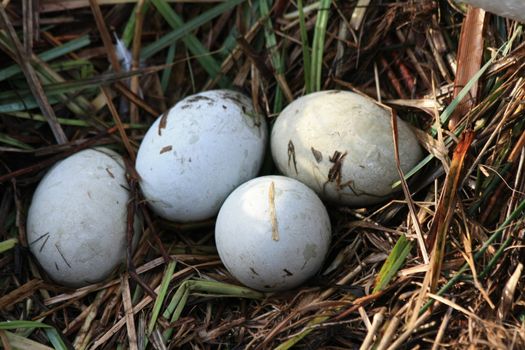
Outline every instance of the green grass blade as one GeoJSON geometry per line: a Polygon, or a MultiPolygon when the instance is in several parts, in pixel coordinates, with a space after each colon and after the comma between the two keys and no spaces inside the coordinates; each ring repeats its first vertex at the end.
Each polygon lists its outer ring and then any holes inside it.
{"type": "MultiPolygon", "coordinates": [[[[191,293],[204,293],[207,295],[212,295],[224,297],[233,297],[255,299],[262,299],[264,294],[245,287],[214,281],[192,280],[185,280],[179,287],[163,314],[164,319],[169,319],[172,323],[178,320],[186,304],[188,298],[191,293]]],[[[168,340],[174,330],[170,328],[163,333],[164,339],[168,340]]]]}
{"type": "MultiPolygon", "coordinates": [[[[200,43],[191,33],[191,32],[208,23],[214,18],[247,0],[230,0],[223,2],[204,12],[198,16],[184,23],[164,0],[152,0],[157,9],[164,17],[174,30],[144,48],[141,52],[141,59],[146,59],[171,45],[177,40],[192,37],[191,40],[200,43]]],[[[188,47],[194,55],[198,55],[209,54],[203,46],[200,50],[203,52],[194,52],[188,47]]]]}
{"type": "Polygon", "coordinates": [[[8,321],[0,322],[0,330],[12,330],[22,328],[52,328],[52,327],[46,324],[40,322],[30,321],[16,320],[14,321],[8,321]]]}
{"type": "MultiPolygon", "coordinates": [[[[269,50],[271,61],[273,68],[277,75],[283,75],[284,71],[284,61],[278,50],[277,42],[272,22],[270,19],[270,8],[267,0],[262,0],[259,2],[260,8],[260,13],[261,17],[266,18],[264,26],[264,30],[266,47],[269,50]]],[[[279,113],[282,107],[282,90],[278,84],[276,87],[275,94],[273,112],[275,113],[279,113]]]]}
{"type": "Polygon", "coordinates": [[[173,296],[170,302],[163,313],[163,318],[168,319],[170,319],[173,313],[180,301],[182,297],[182,296],[187,289],[187,281],[183,281],[185,282],[181,283],[177,290],[173,296]]]}
{"type": "MultiPolygon", "coordinates": [[[[57,58],[84,47],[88,46],[91,42],[88,35],[70,41],[65,44],[59,46],[44,52],[38,56],[42,61],[46,62],[57,58]]],[[[22,72],[18,65],[13,65],[0,70],[0,82],[22,72]]]]}
{"type": "Polygon", "coordinates": [[[58,333],[56,329],[52,328],[48,328],[44,330],[49,340],[55,349],[56,350],[69,350],[68,348],[58,333]]]}
{"type": "Polygon", "coordinates": [[[82,59],[78,59],[80,60],[71,60],[67,61],[50,63],[49,65],[50,67],[58,72],[63,71],[67,71],[76,69],[85,70],[90,69],[88,70],[94,71],[93,66],[93,65],[90,61],[82,59]]]}
{"type": "MultiPolygon", "coordinates": [[[[462,100],[467,96],[474,85],[494,62],[497,56],[498,55],[493,55],[493,57],[487,61],[484,65],[469,81],[461,90],[458,94],[440,115],[440,122],[442,125],[446,123],[454,111],[462,100]]],[[[437,134],[437,131],[433,126],[431,129],[431,134],[434,138],[437,134]]]]}
{"type": "MultiPolygon", "coordinates": [[[[161,78],[161,88],[164,93],[165,93],[168,87],[173,66],[168,66],[167,68],[163,70],[161,78]]],[[[176,51],[176,44],[174,43],[169,47],[165,63],[167,64],[171,64],[174,60],[175,55],[176,51]]]]}
{"type": "MultiPolygon", "coordinates": [[[[30,146],[14,138],[13,138],[6,134],[2,133],[0,133],[0,143],[7,144],[7,145],[16,147],[23,150],[32,150],[34,149],[30,146]]],[[[1,251],[1,244],[0,246],[0,253],[1,251]]]]}
{"type": "MultiPolygon", "coordinates": [[[[183,282],[173,297],[169,305],[167,310],[164,312],[163,317],[170,320],[170,322],[174,322],[178,320],[187,301],[190,292],[188,286],[189,279],[188,281],[183,282]]],[[[173,332],[173,328],[167,328],[163,333],[163,338],[168,341],[173,332]]]]}
{"type": "Polygon", "coordinates": [[[405,235],[399,237],[392,251],[383,265],[377,277],[377,281],[376,285],[373,290],[373,294],[386,288],[388,284],[403,265],[412,248],[412,242],[407,239],[405,235]]]}
{"type": "MultiPolygon", "coordinates": [[[[129,72],[117,73],[108,73],[83,79],[71,80],[60,82],[56,82],[45,84],[42,87],[48,96],[55,94],[77,93],[78,92],[90,88],[100,88],[100,86],[109,84],[129,78],[135,75],[141,75],[140,71],[127,71],[129,72]]],[[[29,90],[21,90],[16,93],[8,92],[0,94],[0,98],[4,99],[6,95],[10,95],[11,98],[31,93],[29,90]]]]}
{"type": "Polygon", "coordinates": [[[13,248],[17,243],[18,242],[17,239],[13,238],[5,240],[1,242],[0,243],[0,254],[5,252],[13,248]]]}
{"type": "Polygon", "coordinates": [[[294,335],[294,336],[278,346],[274,350],[287,350],[291,348],[297,344],[301,340],[317,328],[315,326],[320,324],[324,322],[330,318],[327,316],[318,316],[308,323],[308,327],[304,329],[298,334],[294,335]]]}
{"type": "Polygon", "coordinates": [[[209,294],[213,294],[220,295],[224,297],[233,297],[255,299],[261,299],[265,296],[263,293],[255,291],[252,289],[236,285],[220,282],[213,281],[209,281],[193,280],[190,286],[191,291],[198,292],[205,292],[209,294]]]}
{"type": "Polygon", "coordinates": [[[148,335],[152,333],[156,323],[162,306],[166,297],[170,281],[176,266],[176,261],[172,260],[169,263],[164,274],[161,284],[161,286],[156,299],[151,313],[151,317],[148,325],[147,332],[148,335]]]}
{"type": "Polygon", "coordinates": [[[304,15],[303,0],[298,0],[297,4],[299,17],[300,33],[302,45],[303,55],[303,65],[305,85],[307,94],[313,92],[309,90],[312,88],[311,79],[311,58],[309,42],[306,26],[305,13],[304,15]]]}
{"type": "MultiPolygon", "coordinates": [[[[196,37],[188,32],[192,30],[193,22],[198,24],[197,19],[201,18],[204,14],[194,19],[189,21],[192,26],[188,26],[173,10],[169,4],[164,0],[151,0],[159,12],[173,29],[177,30],[177,35],[180,36],[188,49],[196,58],[205,71],[208,73],[211,79],[216,78],[220,73],[220,65],[196,37]]],[[[217,11],[217,15],[240,3],[245,0],[229,0],[216,6],[221,6],[222,12],[217,11]]],[[[219,81],[219,86],[226,88],[230,86],[230,84],[223,76],[219,81]]],[[[166,42],[166,46],[167,46],[173,43],[173,38],[166,42]]],[[[204,13],[206,14],[213,10],[212,9],[204,13]]]]}
{"type": "Polygon", "coordinates": [[[317,91],[321,90],[322,71],[324,50],[325,37],[330,10],[331,0],[321,0],[317,16],[314,33],[312,48],[311,71],[310,81],[311,85],[309,91],[317,91]]]}
{"type": "MultiPolygon", "coordinates": [[[[46,119],[42,115],[38,114],[22,112],[8,112],[3,114],[22,119],[27,119],[42,122],[46,122],[46,119]]],[[[82,127],[91,127],[92,125],[84,120],[76,119],[61,118],[57,118],[58,122],[62,125],[82,127]]],[[[130,129],[148,129],[150,125],[144,124],[137,124],[133,123],[129,124],[127,123],[123,123],[124,127],[130,129]]],[[[114,126],[114,123],[107,123],[111,126],[114,126]]]]}

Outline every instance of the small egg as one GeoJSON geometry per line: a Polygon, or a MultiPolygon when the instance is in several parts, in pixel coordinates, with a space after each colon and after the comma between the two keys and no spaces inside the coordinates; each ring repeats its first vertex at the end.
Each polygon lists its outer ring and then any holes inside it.
{"type": "MultiPolygon", "coordinates": [[[[67,286],[78,287],[101,281],[110,275],[120,263],[125,262],[127,242],[127,207],[130,197],[123,160],[117,153],[105,148],[96,148],[79,152],[61,161],[49,170],[39,184],[34,194],[29,208],[27,220],[27,238],[30,250],[41,266],[54,281],[67,286]]],[[[134,222],[135,242],[141,227],[141,219],[136,215],[134,222]]]]}
{"type": "Polygon", "coordinates": [[[331,225],[327,211],[322,202],[314,192],[299,181],[281,176],[263,176],[246,182],[231,193],[221,208],[216,221],[215,238],[219,255],[227,270],[244,285],[262,291],[278,291],[296,287],[314,275],[321,267],[329,248],[331,237],[331,225]]]}
{"type": "Polygon", "coordinates": [[[250,99],[241,93],[227,90],[212,90],[189,96],[179,102],[166,113],[157,119],[145,135],[137,155],[136,168],[141,178],[140,185],[143,193],[153,211],[165,219],[182,222],[203,220],[215,216],[228,194],[240,184],[256,176],[262,164],[267,140],[267,129],[265,120],[255,112],[250,99]]]}
{"type": "MultiPolygon", "coordinates": [[[[392,184],[399,180],[395,159],[390,113],[368,99],[352,92],[332,90],[309,94],[294,101],[285,108],[277,119],[273,127],[271,137],[271,147],[273,158],[279,170],[285,175],[300,180],[319,194],[321,198],[339,204],[355,206],[362,206],[374,204],[384,201],[393,192],[392,184]]],[[[400,163],[402,170],[407,173],[422,158],[422,151],[414,134],[407,124],[398,118],[398,134],[400,163]]]]}

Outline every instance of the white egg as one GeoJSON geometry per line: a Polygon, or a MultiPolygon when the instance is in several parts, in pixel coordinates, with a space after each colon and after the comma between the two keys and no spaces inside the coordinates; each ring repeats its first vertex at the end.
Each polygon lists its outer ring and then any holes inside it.
{"type": "Polygon", "coordinates": [[[521,0],[457,0],[455,1],[467,3],[473,6],[478,7],[501,16],[517,20],[525,23],[525,1],[521,0]]]}
{"type": "Polygon", "coordinates": [[[166,113],[157,119],[147,132],[141,144],[137,157],[136,168],[141,178],[140,186],[144,195],[152,209],[159,215],[169,220],[184,222],[208,219],[216,215],[221,205],[230,192],[242,183],[256,176],[262,166],[267,137],[267,127],[264,119],[256,114],[249,98],[237,92],[226,90],[212,90],[187,97],[179,102],[166,113]]]}
{"type": "MultiPolygon", "coordinates": [[[[125,175],[125,169],[121,156],[110,150],[103,147],[79,152],[63,160],[50,169],[39,184],[33,196],[27,219],[27,238],[30,250],[43,268],[54,281],[68,286],[77,287],[104,280],[126,257],[127,205],[130,198],[128,186],[125,175]]],[[[134,225],[136,239],[141,226],[141,221],[136,215],[134,225]]]]}
{"type": "Polygon", "coordinates": [[[216,244],[221,260],[232,275],[245,285],[261,291],[275,291],[293,288],[304,282],[311,277],[319,270],[328,251],[331,238],[331,226],[328,214],[322,202],[314,192],[299,181],[281,176],[265,176],[248,181],[236,189],[225,201],[218,214],[215,231],[216,244]]]}
{"type": "MultiPolygon", "coordinates": [[[[340,204],[356,206],[368,205],[381,202],[393,192],[392,184],[399,180],[395,159],[390,113],[368,99],[355,93],[334,90],[314,93],[299,98],[286,107],[278,117],[273,127],[271,137],[271,147],[273,158],[278,168],[283,174],[298,179],[314,190],[324,199],[340,204]]],[[[398,118],[398,133],[400,162],[402,170],[406,172],[416,165],[422,156],[422,152],[415,136],[406,123],[398,118]]]]}

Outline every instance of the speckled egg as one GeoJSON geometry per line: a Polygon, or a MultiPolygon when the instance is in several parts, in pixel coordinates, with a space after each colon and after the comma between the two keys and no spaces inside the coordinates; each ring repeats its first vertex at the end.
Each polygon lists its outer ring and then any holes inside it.
{"type": "Polygon", "coordinates": [[[241,93],[228,90],[211,90],[186,97],[155,121],[144,137],[137,156],[136,168],[141,178],[140,185],[143,193],[153,211],[165,219],[182,222],[204,220],[216,215],[225,198],[240,184],[256,176],[262,164],[267,140],[267,126],[263,117],[256,114],[250,99],[241,93]]]}
{"type": "MultiPolygon", "coordinates": [[[[287,106],[278,117],[273,127],[271,137],[271,147],[273,158],[279,170],[285,175],[300,180],[319,194],[323,199],[339,204],[355,206],[364,206],[381,202],[393,193],[392,184],[399,180],[395,159],[390,113],[369,99],[351,92],[334,90],[314,93],[299,98],[287,106]]],[[[402,170],[406,172],[416,165],[422,156],[422,151],[414,134],[406,123],[398,118],[398,133],[400,162],[402,170]]]]}

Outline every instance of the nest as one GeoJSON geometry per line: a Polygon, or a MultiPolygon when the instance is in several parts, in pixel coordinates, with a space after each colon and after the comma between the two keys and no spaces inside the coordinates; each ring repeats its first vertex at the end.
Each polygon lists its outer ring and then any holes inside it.
{"type": "Polygon", "coordinates": [[[290,349],[525,348],[523,249],[524,171],[524,39],[521,24],[448,1],[365,1],[211,1],[23,0],[3,1],[0,11],[0,341],[4,349],[290,349]],[[129,181],[135,191],[132,204],[145,215],[146,224],[136,251],[111,279],[74,290],[52,283],[29,253],[25,230],[27,210],[36,185],[53,163],[83,149],[103,144],[116,150],[131,163],[147,127],[164,111],[187,95],[212,88],[237,88],[255,100],[257,111],[271,122],[290,101],[308,92],[323,89],[353,90],[381,101],[414,127],[429,156],[407,175],[395,197],[382,205],[365,208],[329,206],[334,240],[321,272],[304,285],[291,291],[265,294],[244,288],[227,272],[218,257],[213,238],[213,221],[185,224],[163,221],[149,212],[136,187],[137,178],[130,170],[129,181]]]}

